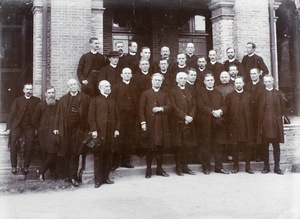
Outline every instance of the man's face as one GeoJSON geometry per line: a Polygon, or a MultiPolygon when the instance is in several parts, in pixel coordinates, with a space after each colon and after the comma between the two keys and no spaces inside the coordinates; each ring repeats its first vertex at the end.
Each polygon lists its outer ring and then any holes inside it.
{"type": "Polygon", "coordinates": [[[123,43],[117,43],[116,45],[116,49],[119,53],[121,56],[123,53],[123,45],[124,47],[123,43]]]}
{"type": "Polygon", "coordinates": [[[207,88],[213,88],[215,80],[214,81],[214,77],[210,76],[206,76],[204,80],[204,84],[205,84],[207,88]]]}
{"type": "Polygon", "coordinates": [[[237,76],[238,72],[237,67],[233,66],[232,66],[230,67],[229,68],[229,73],[232,78],[235,78],[237,76]]]}
{"type": "Polygon", "coordinates": [[[235,87],[238,91],[241,91],[243,89],[244,83],[242,79],[241,78],[237,78],[234,83],[235,87]]]}
{"type": "Polygon", "coordinates": [[[177,59],[178,65],[183,66],[186,64],[186,56],[183,54],[179,54],[178,56],[177,54],[177,59]]]}
{"type": "Polygon", "coordinates": [[[247,44],[246,46],[247,54],[249,55],[253,54],[255,50],[252,45],[253,44],[247,44]]]}
{"type": "Polygon", "coordinates": [[[216,62],[216,51],[209,51],[208,58],[209,56],[210,61],[214,62],[215,60],[216,62]]]}
{"type": "Polygon", "coordinates": [[[129,51],[133,53],[136,53],[137,51],[138,46],[137,43],[133,42],[129,48],[129,51]]]}
{"type": "Polygon", "coordinates": [[[179,76],[178,74],[177,81],[178,85],[182,86],[186,86],[185,85],[187,81],[187,75],[185,74],[180,74],[179,76]]]}
{"type": "Polygon", "coordinates": [[[161,50],[161,57],[164,58],[169,58],[170,52],[170,51],[168,47],[163,47],[161,50]]]}
{"type": "Polygon", "coordinates": [[[111,87],[110,83],[106,83],[104,84],[100,87],[100,91],[101,90],[103,94],[109,95],[111,92],[111,87]]]}
{"type": "Polygon", "coordinates": [[[230,75],[226,72],[222,73],[220,75],[220,80],[222,84],[226,84],[229,83],[230,77],[230,75]]]}
{"type": "Polygon", "coordinates": [[[109,57],[109,60],[111,64],[116,65],[118,64],[119,58],[118,56],[113,56],[115,57],[109,57]]]}
{"type": "Polygon", "coordinates": [[[25,85],[23,89],[23,91],[26,97],[28,97],[32,96],[33,92],[33,88],[32,85],[25,85]]]}
{"type": "Polygon", "coordinates": [[[161,86],[163,81],[161,77],[159,76],[154,76],[152,79],[152,86],[157,89],[159,89],[161,86]]]}
{"type": "Polygon", "coordinates": [[[142,59],[147,60],[149,60],[151,55],[150,49],[146,48],[147,49],[143,49],[141,52],[141,55],[142,59]]]}
{"type": "Polygon", "coordinates": [[[266,88],[270,89],[273,88],[274,84],[274,82],[273,78],[269,77],[264,77],[263,81],[264,79],[264,83],[266,87],[266,88]]]}
{"type": "Polygon", "coordinates": [[[52,89],[48,89],[45,93],[45,95],[46,99],[50,100],[54,100],[55,98],[55,92],[54,88],[50,88],[52,89]]]}
{"type": "Polygon", "coordinates": [[[75,80],[72,80],[68,81],[68,87],[70,92],[77,92],[79,88],[78,82],[75,80]]]}
{"type": "Polygon", "coordinates": [[[139,66],[142,71],[144,72],[148,72],[150,66],[148,61],[144,60],[142,62],[141,60],[139,66]]]}
{"type": "Polygon", "coordinates": [[[197,62],[198,65],[200,69],[204,69],[206,65],[206,60],[203,58],[199,58],[197,62]]]}
{"type": "Polygon", "coordinates": [[[167,60],[161,60],[159,64],[159,66],[161,70],[162,71],[166,71],[168,67],[169,64],[168,64],[167,60]]]}
{"type": "Polygon", "coordinates": [[[251,80],[255,82],[259,80],[259,76],[260,76],[257,70],[256,69],[252,69],[251,68],[250,73],[251,80]]]}
{"type": "Polygon", "coordinates": [[[130,80],[132,77],[132,73],[130,69],[128,68],[124,69],[123,70],[121,76],[122,77],[124,81],[130,81],[130,80]]]}
{"type": "Polygon", "coordinates": [[[188,76],[187,75],[187,80],[192,83],[194,83],[196,80],[197,75],[196,71],[190,70],[188,76]]]}
{"type": "Polygon", "coordinates": [[[189,43],[188,42],[186,49],[187,54],[191,54],[190,55],[194,53],[195,50],[194,45],[195,44],[189,43]]]}
{"type": "Polygon", "coordinates": [[[93,51],[98,51],[100,47],[100,43],[99,40],[95,40],[91,43],[90,44],[90,45],[93,51]]]}
{"type": "Polygon", "coordinates": [[[229,59],[233,59],[235,57],[235,53],[233,48],[231,48],[227,50],[227,55],[229,59]]]}

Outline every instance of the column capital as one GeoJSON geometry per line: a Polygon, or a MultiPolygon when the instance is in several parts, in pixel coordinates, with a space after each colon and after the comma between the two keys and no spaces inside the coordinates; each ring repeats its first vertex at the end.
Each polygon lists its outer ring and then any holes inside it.
{"type": "Polygon", "coordinates": [[[43,8],[43,0],[34,0],[33,2],[33,6],[31,10],[33,14],[36,14],[34,13],[38,11],[42,12],[43,8]]]}
{"type": "Polygon", "coordinates": [[[233,19],[234,17],[234,13],[233,8],[235,3],[234,0],[213,0],[212,2],[208,4],[208,6],[212,13],[211,21],[213,21],[219,18],[226,19],[233,19]]]}

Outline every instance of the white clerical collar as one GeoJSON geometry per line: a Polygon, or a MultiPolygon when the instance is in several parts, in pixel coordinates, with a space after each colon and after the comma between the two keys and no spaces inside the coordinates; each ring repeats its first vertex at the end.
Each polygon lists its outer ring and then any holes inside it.
{"type": "Polygon", "coordinates": [[[229,62],[234,62],[235,60],[235,58],[231,59],[229,59],[229,62]]]}
{"type": "Polygon", "coordinates": [[[194,55],[192,54],[186,54],[190,57],[192,57],[194,55]]]}
{"type": "Polygon", "coordinates": [[[256,53],[252,53],[252,54],[249,55],[248,53],[248,56],[251,57],[256,53]]]}
{"type": "Polygon", "coordinates": [[[271,91],[273,90],[273,86],[272,88],[267,88],[266,86],[266,90],[271,91]]]}
{"type": "Polygon", "coordinates": [[[213,66],[217,61],[210,61],[210,62],[213,66]]]}
{"type": "Polygon", "coordinates": [[[186,67],[186,63],[185,65],[181,65],[183,66],[178,65],[178,68],[185,68],[186,67]]]}
{"type": "Polygon", "coordinates": [[[252,84],[255,85],[260,81],[258,79],[256,82],[252,81],[252,84]]]}
{"type": "Polygon", "coordinates": [[[194,85],[194,82],[191,82],[187,80],[187,83],[191,84],[189,85],[194,85]]]}
{"type": "Polygon", "coordinates": [[[30,99],[31,97],[32,96],[27,97],[26,95],[23,96],[27,99],[30,99]]]}
{"type": "Polygon", "coordinates": [[[235,81],[235,78],[231,78],[233,77],[229,78],[233,81],[235,81]]]}
{"type": "Polygon", "coordinates": [[[136,54],[137,53],[131,52],[129,52],[130,55],[135,56],[136,54]]]}
{"type": "Polygon", "coordinates": [[[213,90],[213,86],[212,88],[206,87],[207,90],[212,91],[213,90]]]}
{"type": "Polygon", "coordinates": [[[242,93],[243,92],[243,88],[241,91],[238,91],[236,88],[236,92],[238,93],[242,93]]]}
{"type": "Polygon", "coordinates": [[[200,67],[199,69],[200,71],[204,71],[205,69],[206,68],[201,69],[200,67]]]}
{"type": "Polygon", "coordinates": [[[147,75],[148,74],[148,70],[147,72],[142,71],[141,70],[142,74],[147,75]]]}
{"type": "Polygon", "coordinates": [[[119,55],[119,57],[123,57],[124,53],[123,53],[119,55]]]}
{"type": "Polygon", "coordinates": [[[157,88],[159,89],[153,87],[151,88],[155,91],[153,92],[157,92],[161,89],[157,88]]]}
{"type": "Polygon", "coordinates": [[[100,92],[106,99],[108,96],[108,94],[104,94],[101,90],[100,92]]]}
{"type": "Polygon", "coordinates": [[[75,92],[77,93],[70,92],[71,97],[72,96],[76,96],[78,93],[78,91],[75,92]]]}
{"type": "Polygon", "coordinates": [[[93,54],[97,54],[98,52],[99,51],[95,51],[91,50],[92,55],[93,54]]]}
{"type": "Polygon", "coordinates": [[[161,69],[161,73],[164,74],[168,71],[167,70],[163,71],[161,69]]]}
{"type": "Polygon", "coordinates": [[[180,86],[178,83],[178,87],[183,90],[185,89],[185,86],[180,86]]]}
{"type": "Polygon", "coordinates": [[[123,80],[123,81],[125,84],[129,84],[130,82],[131,81],[127,81],[123,80]]]}
{"type": "Polygon", "coordinates": [[[115,65],[111,63],[110,62],[110,66],[114,68],[118,67],[116,66],[118,65],[115,65]]]}

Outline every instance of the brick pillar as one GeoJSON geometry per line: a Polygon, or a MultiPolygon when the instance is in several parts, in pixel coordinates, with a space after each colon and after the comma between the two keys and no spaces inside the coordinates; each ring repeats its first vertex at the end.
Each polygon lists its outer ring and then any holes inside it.
{"type": "Polygon", "coordinates": [[[77,78],[77,68],[79,60],[82,54],[87,52],[89,49],[88,41],[91,36],[91,0],[81,1],[83,0],[51,0],[51,65],[51,84],[57,88],[57,96],[58,98],[67,93],[67,81],[71,78],[77,78]]]}
{"type": "Polygon", "coordinates": [[[211,15],[213,42],[213,48],[217,51],[218,57],[216,58],[222,62],[226,60],[227,59],[226,50],[229,47],[234,47],[234,34],[233,30],[234,16],[234,11],[233,9],[235,0],[212,0],[210,4],[208,4],[209,8],[211,11],[212,17],[211,15]]]}
{"type": "Polygon", "coordinates": [[[41,0],[34,0],[33,5],[32,11],[33,15],[33,80],[34,96],[36,96],[41,97],[42,95],[42,29],[43,21],[42,17],[43,9],[43,1],[41,0]]]}
{"type": "Polygon", "coordinates": [[[102,45],[101,49],[100,47],[100,52],[103,53],[103,16],[105,8],[103,8],[103,0],[92,0],[92,9],[91,26],[91,30],[92,36],[94,36],[98,38],[100,42],[100,45],[102,45]]]}

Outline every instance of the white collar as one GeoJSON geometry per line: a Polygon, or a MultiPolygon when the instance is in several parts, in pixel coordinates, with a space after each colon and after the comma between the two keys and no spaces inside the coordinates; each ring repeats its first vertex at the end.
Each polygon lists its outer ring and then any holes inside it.
{"type": "Polygon", "coordinates": [[[251,57],[256,53],[251,53],[253,54],[251,54],[247,56],[251,57]]]}
{"type": "Polygon", "coordinates": [[[143,73],[141,74],[147,75],[148,74],[148,70],[147,72],[140,71],[143,73]]]}
{"type": "Polygon", "coordinates": [[[129,52],[130,55],[135,56],[136,54],[137,53],[129,52]]]}
{"type": "Polygon", "coordinates": [[[115,65],[111,63],[110,62],[110,66],[114,68],[118,67],[116,66],[118,65],[115,65]]]}
{"type": "Polygon", "coordinates": [[[26,99],[30,99],[31,97],[32,96],[28,97],[24,95],[24,96],[26,99]]]}
{"type": "Polygon", "coordinates": [[[93,54],[97,54],[99,52],[97,51],[93,51],[91,50],[92,55],[93,54]]]}
{"type": "Polygon", "coordinates": [[[77,90],[75,94],[74,95],[71,91],[70,94],[71,96],[75,96],[79,93],[78,92],[77,90]]]}
{"type": "Polygon", "coordinates": [[[192,57],[194,55],[192,54],[186,54],[190,57],[192,57]]]}
{"type": "Polygon", "coordinates": [[[252,84],[255,85],[259,82],[259,80],[255,82],[253,81],[252,80],[252,84]]]}
{"type": "Polygon", "coordinates": [[[210,62],[213,66],[217,61],[212,62],[214,61],[210,61],[210,62]]]}
{"type": "Polygon", "coordinates": [[[158,92],[160,89],[159,88],[157,89],[153,87],[151,88],[155,91],[153,92],[158,92]]]}
{"type": "Polygon", "coordinates": [[[189,85],[194,85],[195,82],[193,82],[193,83],[187,80],[187,83],[191,84],[189,85]]]}
{"type": "Polygon", "coordinates": [[[230,80],[235,81],[235,78],[232,78],[231,76],[230,80]]]}
{"type": "Polygon", "coordinates": [[[106,99],[108,96],[108,94],[101,93],[103,92],[101,90],[100,92],[106,99]]]}
{"type": "Polygon", "coordinates": [[[235,58],[231,59],[229,59],[229,62],[234,62],[235,60],[235,58]]]}
{"type": "Polygon", "coordinates": [[[178,87],[183,90],[185,89],[185,86],[183,86],[183,87],[178,84],[178,87]]]}
{"type": "Polygon", "coordinates": [[[168,71],[167,70],[163,71],[161,69],[161,73],[164,74],[168,71]]]}
{"type": "Polygon", "coordinates": [[[236,92],[239,93],[243,93],[244,90],[243,89],[240,91],[239,92],[236,88],[236,92]]]}
{"type": "Polygon", "coordinates": [[[213,87],[211,88],[206,87],[207,90],[212,91],[213,89],[213,87]]]}
{"type": "Polygon", "coordinates": [[[204,71],[205,69],[206,68],[201,69],[200,67],[199,69],[200,71],[204,71]]]}
{"type": "Polygon", "coordinates": [[[266,88],[266,90],[271,91],[273,90],[273,86],[272,88],[266,88]]]}
{"type": "Polygon", "coordinates": [[[124,83],[128,85],[129,83],[130,85],[130,81],[125,81],[123,80],[124,83]]]}
{"type": "Polygon", "coordinates": [[[186,66],[186,64],[182,66],[178,65],[178,68],[185,68],[186,66]]]}

